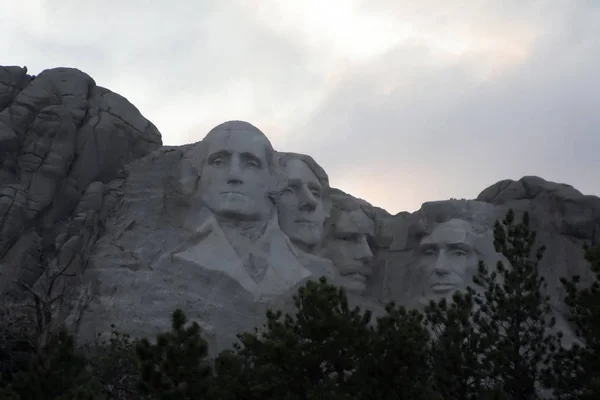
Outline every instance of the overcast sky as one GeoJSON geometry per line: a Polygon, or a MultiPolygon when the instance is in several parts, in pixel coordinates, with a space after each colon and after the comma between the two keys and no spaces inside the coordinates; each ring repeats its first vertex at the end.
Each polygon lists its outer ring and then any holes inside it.
{"type": "Polygon", "coordinates": [[[277,150],[309,153],[329,172],[331,184],[393,212],[417,210],[424,201],[472,197],[499,180],[534,175],[572,185],[587,195],[600,193],[600,0],[221,0],[207,1],[173,0],[36,0],[0,0],[0,65],[25,65],[33,75],[54,66],[73,66],[91,75],[98,84],[125,96],[161,131],[164,144],[175,145],[200,141],[212,126],[230,119],[248,120],[266,133],[277,150]]]}

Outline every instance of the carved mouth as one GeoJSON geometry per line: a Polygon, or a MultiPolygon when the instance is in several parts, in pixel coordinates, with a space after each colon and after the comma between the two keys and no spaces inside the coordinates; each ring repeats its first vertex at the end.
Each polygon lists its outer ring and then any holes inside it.
{"type": "Polygon", "coordinates": [[[245,193],[240,192],[236,191],[227,191],[220,193],[224,195],[233,194],[238,195],[245,196],[245,193]]]}
{"type": "Polygon", "coordinates": [[[318,225],[313,221],[305,219],[298,219],[294,221],[297,223],[301,224],[318,225]]]}
{"type": "Polygon", "coordinates": [[[340,274],[346,278],[362,282],[366,282],[368,278],[365,274],[357,272],[350,272],[352,273],[340,274]]]}
{"type": "Polygon", "coordinates": [[[439,293],[447,292],[458,288],[458,285],[457,285],[453,283],[446,283],[440,282],[442,283],[435,283],[431,285],[431,288],[434,292],[439,293]]]}

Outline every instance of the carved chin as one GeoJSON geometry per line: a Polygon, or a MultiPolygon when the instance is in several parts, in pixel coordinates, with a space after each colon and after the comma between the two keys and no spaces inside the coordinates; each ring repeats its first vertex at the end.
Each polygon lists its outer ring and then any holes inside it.
{"type": "Polygon", "coordinates": [[[222,202],[217,206],[217,210],[224,214],[238,214],[243,215],[248,214],[252,214],[248,202],[249,201],[246,198],[242,199],[228,199],[222,202]]]}
{"type": "Polygon", "coordinates": [[[365,263],[351,259],[347,257],[334,257],[330,258],[334,263],[342,276],[346,276],[361,275],[363,278],[367,267],[365,263]]]}
{"type": "Polygon", "coordinates": [[[360,279],[346,278],[341,282],[341,286],[348,291],[353,293],[362,294],[366,289],[366,280],[360,279]]]}
{"type": "Polygon", "coordinates": [[[213,210],[215,213],[224,217],[237,219],[241,220],[252,219],[258,219],[262,218],[261,214],[251,202],[247,201],[229,201],[227,202],[222,202],[213,210]]]}
{"type": "Polygon", "coordinates": [[[448,301],[452,299],[453,294],[457,291],[461,289],[454,287],[454,288],[447,290],[436,290],[438,291],[431,289],[426,290],[423,294],[423,298],[426,302],[427,301],[431,300],[438,301],[444,298],[448,301]]]}
{"type": "Polygon", "coordinates": [[[296,234],[291,237],[290,238],[292,242],[293,243],[298,246],[302,248],[304,247],[309,249],[314,247],[318,244],[319,240],[313,235],[302,235],[296,234]]]}
{"type": "Polygon", "coordinates": [[[314,246],[320,242],[321,236],[321,231],[316,224],[302,223],[294,223],[294,231],[290,237],[293,242],[297,242],[305,246],[314,246]]]}

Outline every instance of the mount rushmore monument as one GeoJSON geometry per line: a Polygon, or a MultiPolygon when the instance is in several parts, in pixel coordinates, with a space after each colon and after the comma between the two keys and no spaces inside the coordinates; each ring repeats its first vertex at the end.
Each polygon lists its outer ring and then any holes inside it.
{"type": "Polygon", "coordinates": [[[31,77],[22,67],[0,67],[0,298],[16,302],[35,296],[44,304],[57,322],[65,322],[83,342],[95,341],[96,335],[110,332],[111,326],[136,336],[152,335],[170,327],[170,312],[179,307],[200,324],[214,351],[231,346],[237,333],[260,325],[268,308],[291,308],[291,298],[301,284],[323,276],[348,290],[351,301],[377,313],[390,300],[413,307],[447,296],[471,284],[479,259],[492,266],[503,257],[494,251],[492,227],[511,207],[517,214],[528,211],[539,242],[547,247],[540,271],[547,279],[553,309],[559,318],[565,314],[560,277],[578,274],[590,282],[581,246],[599,241],[600,198],[584,195],[569,185],[550,182],[538,177],[501,181],[483,190],[476,199],[426,202],[417,212],[393,214],[332,187],[325,170],[309,155],[277,151],[260,128],[244,121],[226,121],[206,133],[202,141],[182,146],[163,146],[159,130],[123,97],[95,84],[92,78],[77,69],[54,68],[31,77]]]}

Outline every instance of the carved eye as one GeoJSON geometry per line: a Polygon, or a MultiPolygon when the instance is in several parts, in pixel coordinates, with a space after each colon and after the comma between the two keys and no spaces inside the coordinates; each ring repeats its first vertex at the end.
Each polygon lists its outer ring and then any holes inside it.
{"type": "Polygon", "coordinates": [[[217,158],[213,160],[213,165],[219,166],[223,164],[224,162],[222,158],[217,158]]]}
{"type": "Polygon", "coordinates": [[[313,189],[312,194],[316,199],[320,199],[321,197],[321,193],[319,191],[315,190],[314,191],[313,189]]]}
{"type": "Polygon", "coordinates": [[[433,249],[429,248],[427,249],[423,249],[421,252],[422,255],[427,256],[434,256],[436,253],[437,252],[433,249]]]}
{"type": "Polygon", "coordinates": [[[246,162],[246,165],[254,168],[258,168],[259,167],[259,163],[256,160],[250,159],[246,162]]]}
{"type": "Polygon", "coordinates": [[[290,186],[289,186],[285,188],[283,192],[285,194],[294,194],[295,192],[294,188],[290,186]]]}
{"type": "Polygon", "coordinates": [[[359,241],[359,237],[358,235],[348,234],[343,234],[341,235],[337,235],[337,238],[341,240],[351,242],[355,242],[359,241]]]}
{"type": "Polygon", "coordinates": [[[466,256],[467,254],[467,252],[463,250],[454,250],[452,253],[452,255],[457,256],[466,256]]]}

